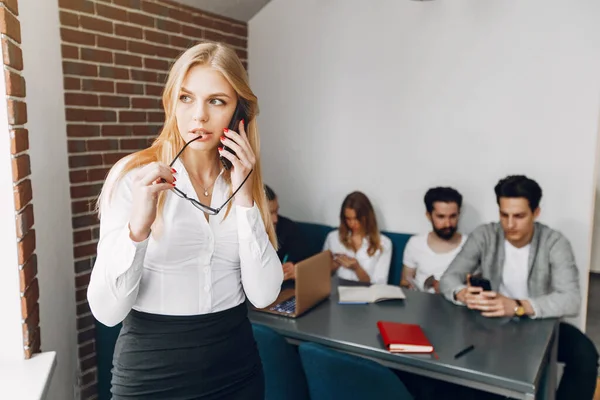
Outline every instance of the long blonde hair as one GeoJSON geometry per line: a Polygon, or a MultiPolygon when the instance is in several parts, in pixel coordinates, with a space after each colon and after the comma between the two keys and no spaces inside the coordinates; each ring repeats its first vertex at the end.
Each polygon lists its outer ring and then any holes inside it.
{"type": "MultiPolygon", "coordinates": [[[[183,82],[189,70],[193,67],[199,65],[206,65],[220,72],[235,90],[248,118],[247,133],[249,142],[256,157],[256,162],[252,174],[247,183],[253,183],[253,198],[259,210],[271,243],[277,250],[277,241],[275,232],[268,208],[262,177],[260,161],[260,141],[256,119],[259,112],[257,98],[251,90],[246,70],[234,51],[225,45],[218,43],[202,43],[192,47],[183,53],[176,61],[171,68],[162,97],[163,106],[165,111],[165,122],[160,134],[150,147],[127,156],[123,161],[123,166],[117,169],[113,166],[99,196],[97,206],[100,213],[106,200],[110,199],[113,189],[121,178],[135,168],[146,165],[152,162],[170,163],[185,143],[178,131],[175,110],[183,82]],[[116,176],[111,180],[111,174],[116,176]]],[[[165,201],[165,192],[161,192],[158,201],[158,211],[155,224],[160,224],[165,201]]],[[[232,193],[230,171],[225,171],[224,177],[230,186],[230,193],[232,193]]],[[[225,218],[229,213],[232,202],[228,204],[225,218]]]]}

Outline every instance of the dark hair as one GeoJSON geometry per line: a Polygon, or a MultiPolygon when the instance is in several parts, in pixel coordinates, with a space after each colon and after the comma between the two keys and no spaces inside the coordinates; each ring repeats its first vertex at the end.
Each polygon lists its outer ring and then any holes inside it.
{"type": "Polygon", "coordinates": [[[367,252],[369,256],[373,256],[377,250],[382,249],[381,241],[375,214],[372,204],[366,195],[358,190],[347,195],[343,202],[340,212],[340,220],[339,235],[341,243],[348,249],[352,249],[350,230],[347,225],[344,211],[347,209],[355,210],[356,216],[365,232],[365,236],[369,241],[369,246],[367,252]]]}
{"type": "Polygon", "coordinates": [[[537,182],[523,175],[512,175],[500,180],[495,187],[495,192],[497,199],[497,203],[500,204],[500,197],[515,198],[527,198],[530,208],[533,212],[538,208],[542,197],[542,190],[537,182]]]}
{"type": "Polygon", "coordinates": [[[435,202],[456,203],[459,209],[461,208],[463,199],[461,194],[453,188],[449,187],[436,187],[428,190],[424,197],[424,201],[426,208],[427,212],[431,213],[433,211],[435,202]]]}
{"type": "Polygon", "coordinates": [[[273,190],[267,185],[265,183],[264,187],[267,200],[268,201],[272,201],[276,199],[277,197],[277,196],[273,190]]]}

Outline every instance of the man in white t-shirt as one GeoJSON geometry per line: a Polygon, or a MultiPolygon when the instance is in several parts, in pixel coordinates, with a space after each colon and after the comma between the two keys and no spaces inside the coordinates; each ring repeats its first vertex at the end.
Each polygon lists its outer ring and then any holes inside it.
{"type": "Polygon", "coordinates": [[[432,231],[428,233],[414,236],[410,238],[404,251],[402,279],[401,286],[434,293],[439,293],[439,280],[450,264],[461,249],[466,240],[466,236],[457,231],[462,201],[462,195],[455,189],[448,187],[437,187],[428,190],[424,197],[426,209],[426,216],[432,225],[432,231]]]}

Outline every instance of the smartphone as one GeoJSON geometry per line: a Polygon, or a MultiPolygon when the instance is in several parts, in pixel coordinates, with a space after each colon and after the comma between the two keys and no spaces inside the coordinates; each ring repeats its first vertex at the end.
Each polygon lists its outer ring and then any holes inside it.
{"type": "MultiPolygon", "coordinates": [[[[228,130],[232,130],[239,133],[239,124],[242,119],[244,120],[244,128],[247,129],[248,123],[248,119],[243,106],[241,100],[239,100],[231,120],[228,127],[228,130]]],[[[228,170],[232,167],[232,163],[227,158],[220,156],[220,160],[224,168],[228,170]]],[[[223,146],[223,151],[228,151],[234,155],[237,155],[234,151],[227,146],[223,146]]]]}
{"type": "Polygon", "coordinates": [[[484,278],[480,275],[474,275],[470,276],[469,281],[470,285],[474,287],[481,287],[483,291],[491,291],[491,284],[489,280],[484,278]]]}

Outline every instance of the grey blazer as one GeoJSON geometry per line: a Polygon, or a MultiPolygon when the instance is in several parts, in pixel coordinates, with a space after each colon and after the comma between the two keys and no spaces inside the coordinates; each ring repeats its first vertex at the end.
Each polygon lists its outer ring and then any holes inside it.
{"type": "MultiPolygon", "coordinates": [[[[575,316],[580,312],[581,296],[579,282],[579,274],[570,243],[562,234],[540,223],[535,223],[534,234],[532,240],[528,266],[529,270],[528,283],[529,300],[535,312],[535,318],[541,318],[575,316]]],[[[499,223],[490,223],[479,227],[469,235],[462,249],[440,279],[440,290],[446,298],[454,302],[454,293],[465,287],[466,275],[478,271],[491,282],[492,290],[497,291],[501,285],[504,262],[504,231],[499,223]]]]}

